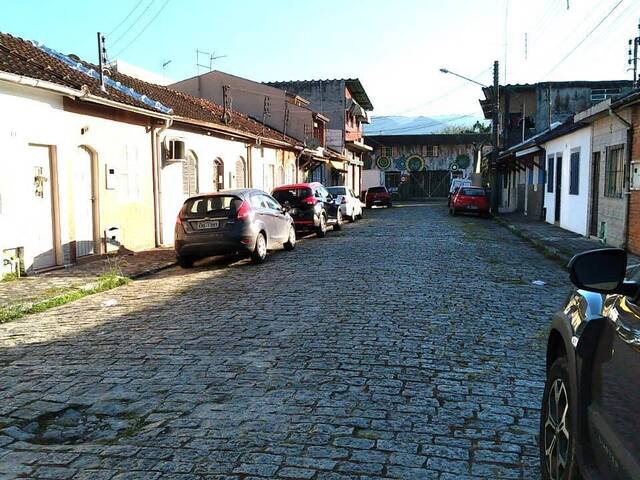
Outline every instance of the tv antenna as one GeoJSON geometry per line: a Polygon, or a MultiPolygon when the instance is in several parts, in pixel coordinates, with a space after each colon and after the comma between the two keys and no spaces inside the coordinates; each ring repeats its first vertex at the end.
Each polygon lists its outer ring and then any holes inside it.
{"type": "Polygon", "coordinates": [[[164,72],[166,68],[171,62],[172,64],[172,59],[171,59],[164,61],[162,64],[162,69],[164,72]]]}
{"type": "Polygon", "coordinates": [[[196,63],[197,73],[199,76],[201,67],[207,71],[212,71],[213,67],[213,62],[218,59],[227,57],[227,55],[216,55],[216,51],[210,52],[196,50],[196,63]]]}

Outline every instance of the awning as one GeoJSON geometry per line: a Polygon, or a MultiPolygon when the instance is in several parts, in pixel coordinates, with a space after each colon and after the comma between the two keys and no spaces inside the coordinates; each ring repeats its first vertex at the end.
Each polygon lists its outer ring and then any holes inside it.
{"type": "Polygon", "coordinates": [[[538,146],[534,146],[523,150],[517,151],[515,153],[516,158],[518,158],[523,157],[536,152],[540,151],[542,149],[538,146]]]}
{"type": "Polygon", "coordinates": [[[354,151],[365,152],[369,152],[373,151],[373,148],[363,143],[358,142],[349,140],[345,142],[345,147],[350,150],[354,151]]]}
{"type": "Polygon", "coordinates": [[[343,162],[333,161],[334,160],[330,161],[331,168],[337,171],[344,172],[346,173],[347,171],[343,162]]]}

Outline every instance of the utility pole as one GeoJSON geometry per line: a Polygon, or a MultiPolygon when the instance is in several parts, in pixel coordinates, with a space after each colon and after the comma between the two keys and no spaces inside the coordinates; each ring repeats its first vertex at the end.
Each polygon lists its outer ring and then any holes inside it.
{"type": "Polygon", "coordinates": [[[638,47],[640,43],[640,21],[638,27],[639,35],[632,39],[629,39],[628,60],[628,64],[633,66],[628,69],[633,71],[633,87],[634,89],[638,87],[638,47]]]}
{"type": "Polygon", "coordinates": [[[100,83],[100,87],[103,92],[106,92],[104,77],[104,71],[106,67],[107,59],[106,61],[106,56],[105,37],[100,33],[102,32],[97,32],[97,36],[99,56],[99,65],[100,83]]]}
{"type": "Polygon", "coordinates": [[[498,183],[499,179],[498,172],[498,135],[499,113],[499,62],[494,60],[493,77],[493,87],[492,126],[492,148],[490,165],[491,179],[491,210],[494,215],[498,213],[499,205],[499,187],[498,183]]]}

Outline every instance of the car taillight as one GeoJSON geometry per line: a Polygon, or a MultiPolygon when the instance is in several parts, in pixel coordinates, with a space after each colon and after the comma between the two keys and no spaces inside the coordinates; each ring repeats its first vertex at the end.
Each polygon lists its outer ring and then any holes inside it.
{"type": "Polygon", "coordinates": [[[248,220],[252,212],[252,209],[250,205],[247,201],[243,201],[237,211],[236,218],[239,220],[248,220]]]}
{"type": "Polygon", "coordinates": [[[182,220],[179,214],[176,219],[176,225],[182,225],[182,220]]]}
{"type": "Polygon", "coordinates": [[[302,200],[302,203],[311,206],[317,204],[317,200],[315,197],[311,196],[309,196],[302,200]]]}

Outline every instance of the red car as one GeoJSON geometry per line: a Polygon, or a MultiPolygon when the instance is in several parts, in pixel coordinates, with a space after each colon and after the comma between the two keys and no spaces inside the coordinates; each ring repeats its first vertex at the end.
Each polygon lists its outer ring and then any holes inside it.
{"type": "Polygon", "coordinates": [[[388,190],[383,185],[378,187],[373,187],[369,188],[366,192],[365,198],[365,202],[366,208],[370,209],[375,205],[380,205],[388,207],[392,207],[392,203],[391,196],[388,190]]]}
{"type": "Polygon", "coordinates": [[[488,216],[490,207],[489,198],[485,189],[481,187],[460,187],[452,197],[449,212],[453,216],[460,212],[476,213],[480,216],[488,216]]]}

